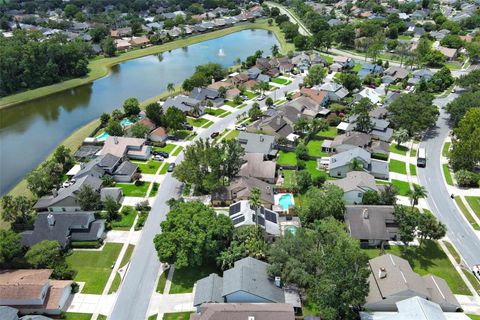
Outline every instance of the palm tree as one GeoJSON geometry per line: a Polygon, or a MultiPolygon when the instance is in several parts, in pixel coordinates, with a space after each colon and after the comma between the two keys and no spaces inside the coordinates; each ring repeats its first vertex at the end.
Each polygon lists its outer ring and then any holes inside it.
{"type": "Polygon", "coordinates": [[[193,106],[192,109],[192,114],[196,117],[198,117],[200,115],[201,111],[200,106],[197,104],[193,106]]]}
{"type": "Polygon", "coordinates": [[[364,167],[363,168],[363,163],[357,158],[353,158],[350,163],[349,165],[351,170],[354,171],[363,171],[364,167]]]}
{"type": "Polygon", "coordinates": [[[170,92],[174,93],[173,92],[175,91],[175,87],[173,83],[168,83],[167,87],[167,91],[170,92]]]}
{"type": "Polygon", "coordinates": [[[426,187],[420,186],[422,185],[413,184],[413,190],[409,190],[407,193],[407,195],[410,199],[412,203],[412,209],[416,206],[414,205],[418,205],[418,200],[421,198],[426,198],[428,193],[425,188],[426,187]]]}
{"type": "Polygon", "coordinates": [[[256,188],[252,188],[249,200],[250,207],[255,211],[255,216],[256,214],[255,222],[258,229],[258,215],[259,217],[258,210],[261,206],[260,195],[260,189],[255,187],[256,188]]]}
{"type": "Polygon", "coordinates": [[[403,143],[407,141],[408,141],[409,137],[408,131],[407,130],[403,128],[399,128],[398,130],[394,131],[393,136],[393,137],[397,142],[397,147],[398,147],[403,143]]]}
{"type": "Polygon", "coordinates": [[[274,44],[271,48],[272,57],[273,56],[277,56],[279,52],[279,48],[278,45],[274,44]]]}

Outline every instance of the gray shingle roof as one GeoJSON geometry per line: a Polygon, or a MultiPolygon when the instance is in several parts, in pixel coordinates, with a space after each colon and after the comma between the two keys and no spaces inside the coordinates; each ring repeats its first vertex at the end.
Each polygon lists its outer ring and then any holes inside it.
{"type": "Polygon", "coordinates": [[[394,211],[393,206],[376,206],[351,205],[346,206],[345,221],[349,229],[352,238],[359,240],[391,240],[398,232],[398,227],[391,228],[387,228],[387,223],[392,223],[396,220],[393,214],[394,211]]]}
{"type": "Polygon", "coordinates": [[[137,171],[138,167],[139,166],[129,161],[125,161],[115,170],[114,174],[117,175],[123,175],[130,176],[137,171]]]}
{"type": "Polygon", "coordinates": [[[197,281],[196,286],[193,305],[198,306],[204,303],[219,303],[224,301],[222,294],[222,288],[223,284],[222,282],[222,278],[216,274],[211,273],[208,277],[206,277],[197,281]]]}
{"type": "Polygon", "coordinates": [[[106,187],[108,188],[103,188],[100,190],[101,200],[101,201],[105,201],[108,196],[109,198],[109,196],[116,200],[122,193],[122,189],[118,187],[106,187]]]}
{"type": "Polygon", "coordinates": [[[375,178],[367,172],[359,171],[352,171],[347,173],[345,178],[341,179],[333,180],[328,181],[328,183],[335,185],[341,188],[345,192],[356,190],[362,190],[366,191],[368,190],[379,191],[379,190],[375,182],[375,178]]]}
{"type": "Polygon", "coordinates": [[[347,151],[336,154],[332,156],[331,155],[329,166],[330,170],[331,169],[344,166],[349,164],[354,158],[356,158],[360,159],[368,164],[369,162],[370,164],[371,158],[370,153],[365,150],[361,148],[356,147],[347,151]]]}
{"type": "Polygon", "coordinates": [[[257,134],[245,132],[240,132],[237,137],[237,141],[241,144],[244,149],[246,153],[261,153],[267,155],[272,155],[272,156],[276,155],[277,151],[273,148],[275,140],[275,137],[273,136],[262,134],[257,134]]]}

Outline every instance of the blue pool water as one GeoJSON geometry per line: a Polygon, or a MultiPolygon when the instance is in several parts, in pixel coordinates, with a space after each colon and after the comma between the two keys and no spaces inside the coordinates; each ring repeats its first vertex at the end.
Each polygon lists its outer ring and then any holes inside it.
{"type": "Polygon", "coordinates": [[[128,126],[133,124],[134,123],[127,118],[123,118],[125,119],[121,120],[120,124],[123,126],[128,126]]]}
{"type": "Polygon", "coordinates": [[[290,194],[285,194],[281,196],[280,197],[278,201],[280,205],[284,210],[288,210],[289,207],[293,205],[293,196],[290,194]]]}
{"type": "Polygon", "coordinates": [[[293,235],[294,236],[296,235],[297,231],[297,227],[295,226],[289,226],[285,228],[286,232],[287,232],[293,235]]]}
{"type": "Polygon", "coordinates": [[[107,132],[103,132],[102,134],[96,137],[97,141],[105,141],[109,135],[107,132]]]}

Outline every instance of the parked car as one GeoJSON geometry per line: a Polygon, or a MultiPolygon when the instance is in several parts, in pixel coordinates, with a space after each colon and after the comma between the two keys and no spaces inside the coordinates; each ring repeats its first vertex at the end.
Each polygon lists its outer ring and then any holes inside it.
{"type": "Polygon", "coordinates": [[[239,125],[238,125],[234,128],[239,131],[244,131],[246,130],[246,126],[243,124],[239,125]]]}
{"type": "Polygon", "coordinates": [[[175,141],[179,141],[179,138],[175,136],[168,136],[167,138],[170,140],[175,141]]]}
{"type": "Polygon", "coordinates": [[[185,123],[184,126],[185,129],[190,131],[193,130],[193,126],[191,124],[187,123],[185,123]]]}
{"type": "Polygon", "coordinates": [[[267,97],[264,95],[262,95],[256,98],[257,101],[261,101],[265,99],[267,97]]]}
{"type": "Polygon", "coordinates": [[[479,264],[472,266],[472,271],[475,277],[480,281],[480,264],[479,264]]]}
{"type": "Polygon", "coordinates": [[[167,172],[173,172],[173,171],[175,167],[175,163],[170,163],[170,165],[168,167],[167,172]]]}
{"type": "Polygon", "coordinates": [[[217,137],[219,134],[219,132],[213,132],[210,136],[212,139],[217,137]]]}
{"type": "Polygon", "coordinates": [[[167,158],[169,158],[169,153],[163,151],[159,151],[158,154],[162,157],[166,159],[167,158]]]}
{"type": "Polygon", "coordinates": [[[153,160],[158,161],[163,161],[164,159],[161,155],[157,154],[158,155],[154,155],[152,158],[153,160]]]}

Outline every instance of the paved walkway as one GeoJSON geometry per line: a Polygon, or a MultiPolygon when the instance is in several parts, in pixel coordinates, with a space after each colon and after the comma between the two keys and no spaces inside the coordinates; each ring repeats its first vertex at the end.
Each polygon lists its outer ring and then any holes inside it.
{"type": "Polygon", "coordinates": [[[125,243],[127,242],[134,245],[137,243],[139,236],[140,238],[141,231],[133,231],[133,232],[132,236],[130,231],[114,230],[110,230],[107,234],[107,236],[105,240],[105,242],[121,243],[125,243]]]}

